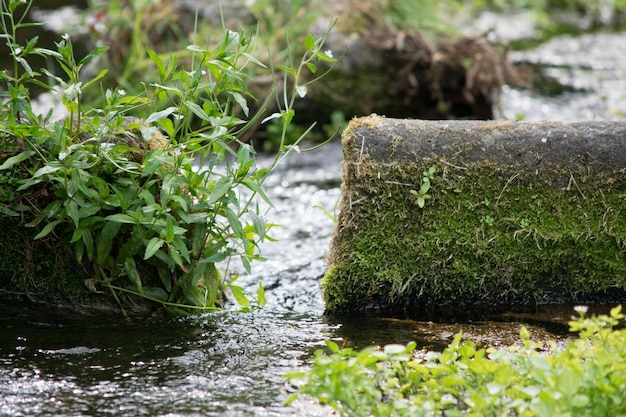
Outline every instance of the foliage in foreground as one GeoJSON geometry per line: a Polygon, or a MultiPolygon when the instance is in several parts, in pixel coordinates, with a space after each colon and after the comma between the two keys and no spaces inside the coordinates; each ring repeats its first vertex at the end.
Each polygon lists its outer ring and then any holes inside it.
{"type": "Polygon", "coordinates": [[[340,350],[334,342],[326,342],[332,353],[316,352],[311,371],[290,373],[287,377],[305,393],[334,408],[342,416],[358,417],[419,416],[526,416],[552,417],[557,416],[595,416],[600,417],[626,415],[626,329],[614,329],[624,317],[619,306],[612,309],[609,315],[585,318],[586,307],[576,307],[579,317],[569,323],[571,331],[578,332],[580,337],[561,348],[551,341],[546,345],[532,341],[527,330],[523,328],[520,333],[522,343],[501,349],[477,349],[473,342],[463,341],[460,332],[443,352],[428,352],[422,359],[414,356],[415,344],[386,346],[381,350],[371,347],[358,352],[348,348],[340,350]]]}
{"type": "MultiPolygon", "coordinates": [[[[130,292],[160,303],[177,315],[195,309],[210,310],[222,307],[228,288],[243,308],[250,308],[250,302],[227,272],[232,259],[239,259],[248,272],[253,261],[263,260],[258,250],[259,243],[270,238],[267,233],[272,226],[264,217],[271,204],[261,186],[271,171],[306,136],[306,131],[289,147],[284,140],[294,116],[294,100],[306,96],[307,86],[325,74],[317,72],[317,61],[334,62],[333,58],[321,51],[326,36],[316,39],[307,35],[303,55],[274,70],[274,90],[256,115],[249,111],[245,67],[249,65],[265,65],[251,55],[252,37],[225,29],[222,41],[208,41],[206,46],[190,45],[186,48],[188,66],[178,65],[175,55],[165,59],[150,49],[146,50],[160,81],[142,84],[143,91],[135,95],[118,88],[100,88],[104,106],[90,109],[82,102],[83,90],[96,89],[107,70],[86,81],[81,70],[109,49],[102,45],[81,59],[76,59],[69,35],[62,36],[54,51],[37,47],[37,37],[19,45],[17,32],[33,24],[24,21],[31,2],[2,0],[1,29],[14,61],[13,69],[0,72],[5,91],[0,91],[0,216],[37,231],[35,239],[68,248],[86,271],[88,287],[94,291],[109,290],[130,292]],[[238,139],[263,117],[263,111],[273,99],[275,112],[260,122],[279,121],[282,125],[280,150],[269,167],[257,168],[254,147],[238,139]],[[28,88],[34,84],[59,93],[70,116],[60,121],[51,120],[52,110],[46,116],[34,113],[28,88]],[[36,54],[54,60],[62,70],[61,75],[42,68],[50,83],[44,82],[27,60],[36,54]],[[131,110],[148,109],[145,121],[127,117],[131,110]],[[304,72],[314,73],[303,83],[304,72]]],[[[257,302],[262,305],[264,298],[261,286],[257,302]]],[[[40,277],[23,277],[36,282],[40,277]]]]}

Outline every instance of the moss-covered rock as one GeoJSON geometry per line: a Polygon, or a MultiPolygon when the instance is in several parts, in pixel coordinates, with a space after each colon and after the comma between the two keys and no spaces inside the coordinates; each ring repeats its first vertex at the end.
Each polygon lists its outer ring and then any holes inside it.
{"type": "Polygon", "coordinates": [[[456,314],[468,309],[505,308],[513,305],[561,302],[611,301],[624,298],[626,285],[626,216],[623,208],[626,195],[626,123],[573,123],[475,122],[468,121],[436,122],[385,119],[373,116],[354,120],[344,134],[343,198],[330,253],[330,266],[323,280],[323,290],[329,314],[344,313],[376,308],[411,314],[450,312],[456,314]],[[426,181],[431,187],[421,188],[426,181]]]}

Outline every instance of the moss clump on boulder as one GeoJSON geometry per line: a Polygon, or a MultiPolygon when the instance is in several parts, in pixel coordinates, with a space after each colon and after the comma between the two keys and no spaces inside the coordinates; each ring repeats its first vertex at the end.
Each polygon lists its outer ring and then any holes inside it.
{"type": "Polygon", "coordinates": [[[626,196],[626,124],[611,122],[567,123],[483,122],[468,121],[434,122],[386,119],[374,116],[354,120],[344,134],[343,196],[330,254],[330,266],[323,280],[323,288],[328,314],[378,309],[409,315],[458,313],[541,303],[612,301],[624,299],[626,285],[626,217],[622,210],[626,196]],[[418,198],[427,193],[421,208],[418,198]],[[430,188],[422,189],[423,182],[429,182],[430,188]]]}
{"type": "Polygon", "coordinates": [[[51,238],[39,240],[33,240],[38,229],[29,227],[11,217],[0,216],[0,298],[3,303],[14,303],[21,306],[27,305],[51,307],[82,315],[120,317],[120,307],[129,316],[135,318],[147,318],[155,312],[157,305],[142,298],[121,293],[114,296],[112,292],[106,292],[101,289],[97,290],[90,282],[91,265],[77,263],[73,252],[62,242],[51,238]]]}

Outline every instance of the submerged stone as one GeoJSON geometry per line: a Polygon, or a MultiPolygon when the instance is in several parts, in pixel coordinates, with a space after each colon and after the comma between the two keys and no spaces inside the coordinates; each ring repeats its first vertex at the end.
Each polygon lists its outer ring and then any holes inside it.
{"type": "Polygon", "coordinates": [[[322,284],[328,314],[337,314],[380,309],[402,315],[445,314],[551,303],[620,301],[626,298],[626,217],[623,210],[626,193],[626,122],[576,122],[432,121],[388,119],[374,115],[353,120],[343,135],[343,196],[329,256],[329,266],[322,284]]]}

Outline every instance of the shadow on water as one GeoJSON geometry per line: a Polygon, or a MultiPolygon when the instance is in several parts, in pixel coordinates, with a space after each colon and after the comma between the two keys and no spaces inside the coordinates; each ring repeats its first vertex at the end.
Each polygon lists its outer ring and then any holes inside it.
{"type": "MultiPolygon", "coordinates": [[[[538,306],[531,311],[510,311],[502,313],[471,315],[462,320],[425,320],[403,319],[384,317],[348,317],[328,319],[327,323],[338,327],[334,334],[343,346],[359,349],[372,345],[383,345],[391,343],[405,344],[409,341],[415,341],[420,349],[441,350],[448,346],[456,334],[462,332],[465,339],[473,341],[478,347],[503,347],[518,343],[520,330],[524,327],[528,329],[533,339],[540,342],[550,340],[565,341],[575,337],[569,330],[568,322],[575,316],[574,304],[538,306]]],[[[614,304],[589,305],[589,314],[606,314],[614,304]]]]}

